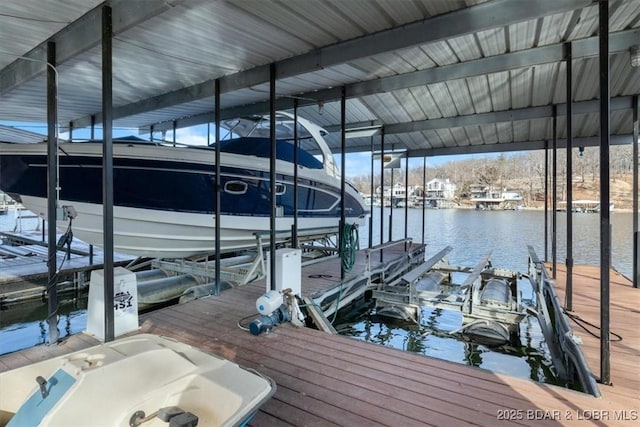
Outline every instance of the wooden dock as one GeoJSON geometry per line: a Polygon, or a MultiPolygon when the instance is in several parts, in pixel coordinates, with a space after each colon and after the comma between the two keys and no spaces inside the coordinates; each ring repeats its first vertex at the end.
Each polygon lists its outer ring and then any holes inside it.
{"type": "MultiPolygon", "coordinates": [[[[0,303],[4,304],[32,298],[40,298],[45,290],[48,273],[48,250],[47,243],[42,241],[41,232],[35,231],[17,233],[13,232],[0,232],[1,241],[13,243],[0,245],[0,303]]],[[[85,274],[84,279],[88,280],[88,274],[91,270],[103,268],[103,253],[99,248],[95,248],[93,255],[90,255],[89,245],[76,239],[74,240],[68,253],[66,247],[57,251],[57,262],[61,268],[58,276],[65,280],[73,281],[75,274],[85,274]]],[[[129,263],[133,258],[127,255],[115,254],[113,263],[117,266],[129,263]]]]}
{"type": "MultiPolygon", "coordinates": [[[[600,386],[602,396],[597,398],[570,390],[368,343],[307,328],[297,329],[290,325],[278,326],[271,333],[255,336],[237,326],[255,314],[254,302],[264,291],[264,283],[256,283],[225,291],[219,296],[206,298],[148,313],[141,317],[141,331],[172,337],[269,375],[277,384],[277,393],[262,408],[250,425],[259,426],[326,426],[334,425],[357,426],[379,426],[556,425],[636,425],[640,419],[638,393],[640,343],[638,329],[640,318],[637,304],[640,292],[616,276],[611,293],[612,331],[622,336],[623,341],[612,344],[613,386],[600,386]]],[[[93,345],[97,341],[80,333],[71,337],[59,346],[42,346],[0,357],[0,371],[13,368],[93,345]]],[[[598,299],[592,290],[594,279],[591,267],[575,267],[575,314],[593,323],[598,299]]],[[[322,288],[330,278],[319,276],[314,271],[335,271],[337,258],[313,265],[313,270],[303,269],[303,294],[322,288]]],[[[583,337],[585,353],[594,372],[598,372],[597,349],[577,327],[575,332],[583,337]]]]}
{"type": "MultiPolygon", "coordinates": [[[[618,395],[631,397],[640,403],[640,289],[633,288],[629,280],[615,271],[610,271],[610,335],[611,357],[611,378],[612,386],[600,386],[601,391],[618,395]]],[[[573,287],[573,311],[569,313],[574,334],[582,339],[582,348],[592,372],[596,377],[600,377],[600,268],[595,266],[581,266],[574,268],[573,287]]],[[[558,265],[556,284],[556,291],[561,302],[565,304],[566,266],[558,265]]],[[[551,266],[547,266],[549,272],[551,266]]]]}

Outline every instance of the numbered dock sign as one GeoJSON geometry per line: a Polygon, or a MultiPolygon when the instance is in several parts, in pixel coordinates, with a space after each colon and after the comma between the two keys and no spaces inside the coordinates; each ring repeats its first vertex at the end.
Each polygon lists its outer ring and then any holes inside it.
{"type": "MultiPolygon", "coordinates": [[[[114,296],[113,300],[114,318],[114,336],[116,337],[138,329],[138,316],[137,283],[136,275],[132,272],[121,267],[114,268],[114,296]]],[[[87,314],[87,328],[86,332],[93,335],[103,341],[105,333],[104,328],[104,270],[94,270],[91,274],[87,314]]]]}

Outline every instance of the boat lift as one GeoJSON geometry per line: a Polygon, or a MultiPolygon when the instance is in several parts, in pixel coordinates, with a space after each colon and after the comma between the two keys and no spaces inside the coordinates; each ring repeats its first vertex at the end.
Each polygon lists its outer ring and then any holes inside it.
{"type": "MultiPolygon", "coordinates": [[[[265,248],[269,246],[264,240],[265,236],[269,237],[269,232],[254,233],[256,240],[255,247],[249,248],[243,253],[238,252],[234,256],[220,259],[220,279],[233,287],[241,286],[266,277],[267,269],[265,261],[266,257],[265,248]]],[[[313,259],[325,256],[338,251],[335,237],[338,233],[337,228],[318,228],[297,238],[296,242],[286,237],[277,243],[278,247],[297,247],[301,248],[306,259],[313,259]],[[318,246],[318,242],[322,243],[322,246],[318,246]]],[[[176,274],[188,274],[199,277],[203,283],[213,282],[216,276],[215,265],[215,260],[210,260],[208,255],[195,258],[169,259],[154,259],[151,263],[152,268],[161,269],[176,274]]],[[[280,230],[275,233],[281,235],[291,234],[291,230],[280,230]]]]}
{"type": "Polygon", "coordinates": [[[380,315],[420,323],[422,306],[461,311],[463,327],[453,332],[481,339],[484,343],[499,344],[510,341],[512,333],[516,332],[517,326],[526,315],[526,311],[521,303],[517,287],[518,274],[509,270],[493,268],[490,261],[491,253],[487,253],[474,267],[468,267],[448,264],[448,255],[452,248],[446,247],[421,265],[387,285],[383,285],[372,293],[376,301],[376,312],[380,315]],[[462,284],[454,284],[451,276],[455,273],[463,273],[468,275],[462,284]]]}
{"type": "Polygon", "coordinates": [[[555,292],[552,280],[533,249],[529,246],[529,266],[527,274],[492,267],[489,252],[473,267],[450,265],[447,256],[452,247],[447,247],[421,265],[373,291],[377,314],[420,323],[421,306],[461,311],[463,320],[461,327],[448,333],[462,335],[487,345],[500,345],[516,339],[519,332],[518,324],[529,314],[537,318],[551,355],[554,367],[561,378],[579,384],[584,391],[597,397],[600,392],[580,347],[580,339],[574,334],[555,292]],[[516,282],[520,278],[527,278],[533,287],[536,298],[535,308],[522,305],[516,282]],[[451,278],[454,273],[469,274],[461,285],[453,284],[451,278]]]}

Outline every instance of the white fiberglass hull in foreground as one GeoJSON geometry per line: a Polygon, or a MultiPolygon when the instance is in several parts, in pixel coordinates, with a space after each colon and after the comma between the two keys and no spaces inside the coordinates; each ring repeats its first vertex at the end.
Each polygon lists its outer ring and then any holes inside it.
{"type": "MultiPolygon", "coordinates": [[[[244,425],[275,392],[275,384],[269,378],[244,369],[230,361],[167,338],[146,334],[118,340],[6,372],[0,374],[0,426],[115,426],[168,426],[169,423],[151,415],[158,411],[165,414],[171,411],[165,408],[178,407],[184,414],[182,419],[197,417],[199,426],[227,426],[244,425]],[[149,421],[139,422],[143,416],[150,416],[149,421]]],[[[171,425],[185,425],[176,422],[172,419],[171,425]]]]}
{"type": "MultiPolygon", "coordinates": [[[[131,208],[114,206],[114,250],[121,253],[147,257],[168,258],[179,258],[215,252],[215,215],[131,208]]],[[[220,252],[226,252],[255,247],[257,243],[256,233],[260,234],[263,244],[269,243],[270,218],[235,215],[222,215],[221,220],[220,252]]],[[[97,246],[103,246],[103,206],[62,200],[59,204],[73,206],[78,215],[72,222],[72,230],[74,237],[97,246]]],[[[298,224],[298,236],[315,234],[322,229],[337,229],[336,218],[310,218],[300,217],[298,224]]],[[[22,202],[28,210],[46,219],[47,203],[46,199],[27,196],[22,196],[22,202]]],[[[293,219],[289,218],[276,218],[276,227],[278,240],[289,238],[293,219]]],[[[68,227],[69,221],[57,221],[57,225],[62,231],[68,227]]],[[[347,222],[361,224],[366,218],[348,218],[347,222]]]]}

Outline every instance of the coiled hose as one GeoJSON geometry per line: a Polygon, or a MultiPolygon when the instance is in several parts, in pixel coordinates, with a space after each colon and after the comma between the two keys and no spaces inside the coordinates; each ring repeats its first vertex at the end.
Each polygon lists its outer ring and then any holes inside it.
{"type": "Polygon", "coordinates": [[[354,266],[356,259],[356,252],[359,248],[359,241],[358,228],[357,224],[353,224],[345,223],[343,230],[343,238],[341,242],[340,249],[342,267],[344,271],[350,271],[354,266]]]}

